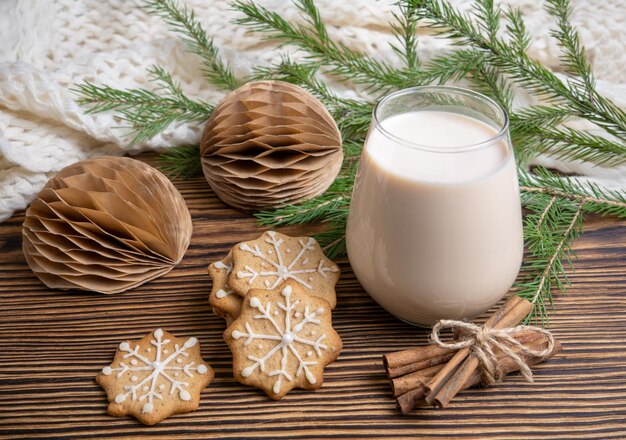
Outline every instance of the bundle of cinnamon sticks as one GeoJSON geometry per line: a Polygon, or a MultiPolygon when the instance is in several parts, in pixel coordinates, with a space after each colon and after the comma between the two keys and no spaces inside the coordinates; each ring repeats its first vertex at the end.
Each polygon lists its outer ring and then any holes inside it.
{"type": "MultiPolygon", "coordinates": [[[[402,413],[406,414],[418,407],[431,406],[446,407],[459,391],[469,388],[480,383],[482,378],[479,361],[471,352],[470,348],[455,349],[445,348],[432,344],[383,355],[383,361],[391,382],[392,392],[402,413]]],[[[532,303],[514,295],[493,315],[483,325],[495,329],[502,329],[514,326],[524,319],[532,309],[532,303]]],[[[523,330],[513,335],[514,339],[527,348],[537,351],[545,350],[549,342],[546,334],[530,330],[523,330]]],[[[505,374],[518,371],[520,367],[508,356],[496,348],[495,353],[501,372],[505,374]]],[[[512,348],[529,365],[534,365],[557,353],[561,347],[558,341],[554,341],[554,348],[549,356],[538,358],[529,357],[512,348]]]]}

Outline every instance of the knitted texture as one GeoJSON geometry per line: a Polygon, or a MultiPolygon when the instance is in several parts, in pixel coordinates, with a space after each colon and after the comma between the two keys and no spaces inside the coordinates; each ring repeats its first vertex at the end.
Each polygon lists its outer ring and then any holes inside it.
{"type": "MultiPolygon", "coordinates": [[[[70,87],[85,80],[118,88],[153,87],[147,80],[146,68],[154,64],[162,65],[180,82],[184,91],[191,97],[215,103],[224,95],[211,86],[201,77],[198,59],[187,52],[178,38],[168,31],[159,18],[145,14],[136,0],[15,0],[0,2],[0,158],[0,222],[26,207],[50,176],[68,164],[99,155],[118,155],[199,142],[202,127],[175,123],[150,141],[128,148],[129,138],[115,114],[87,114],[76,102],[70,87]]],[[[626,53],[622,45],[626,38],[626,10],[622,0],[574,0],[573,22],[578,27],[598,80],[600,92],[626,107],[626,53]]],[[[340,39],[355,48],[395,63],[400,62],[387,44],[392,40],[387,23],[392,19],[393,1],[353,0],[346,2],[318,0],[317,4],[329,26],[331,37],[340,39]]],[[[278,61],[284,48],[273,51],[274,45],[231,23],[237,13],[230,9],[227,0],[187,0],[224,56],[240,79],[250,74],[252,66],[278,61]]],[[[559,52],[556,43],[548,34],[553,19],[542,9],[542,0],[506,0],[522,9],[530,32],[534,37],[531,55],[551,68],[557,68],[559,52]]],[[[575,162],[565,162],[543,157],[536,162],[583,175],[613,187],[626,187],[626,167],[608,169],[575,162]]],[[[420,29],[420,56],[426,60],[449,48],[448,43],[420,29]]],[[[298,10],[285,0],[258,0],[260,4],[279,11],[288,20],[300,20],[298,10]]],[[[335,90],[342,96],[365,96],[364,92],[331,80],[335,90]]],[[[454,4],[462,8],[470,8],[471,0],[454,0],[454,4]]],[[[528,102],[528,97],[520,93],[518,102],[528,102]]]]}

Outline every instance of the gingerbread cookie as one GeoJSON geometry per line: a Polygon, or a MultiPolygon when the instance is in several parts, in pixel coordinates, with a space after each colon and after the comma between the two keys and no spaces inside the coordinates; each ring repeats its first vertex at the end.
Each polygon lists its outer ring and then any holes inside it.
{"type": "Polygon", "coordinates": [[[267,289],[272,290],[287,280],[291,280],[297,283],[308,293],[326,300],[333,310],[336,304],[335,286],[340,274],[339,267],[325,256],[318,242],[310,237],[292,237],[269,230],[256,240],[240,243],[233,250],[233,270],[229,277],[229,286],[243,296],[251,289],[267,289]]]}
{"type": "Polygon", "coordinates": [[[333,328],[330,308],[328,302],[318,297],[310,295],[298,282],[290,279],[274,290],[253,289],[249,291],[243,303],[240,316],[229,326],[224,334],[225,340],[233,354],[233,367],[234,377],[242,383],[263,389],[272,399],[279,400],[293,388],[316,389],[322,386],[324,367],[337,358],[342,348],[341,338],[333,328]]]}
{"type": "Polygon", "coordinates": [[[208,272],[213,281],[213,285],[209,297],[209,302],[213,308],[214,313],[225,318],[229,316],[236,318],[239,314],[243,298],[229,286],[228,281],[229,276],[232,271],[232,249],[224,259],[211,264],[208,268],[208,272]]]}
{"type": "Polygon", "coordinates": [[[173,414],[190,412],[198,409],[201,390],[211,382],[214,376],[214,371],[201,357],[199,344],[196,338],[177,338],[161,329],[157,329],[137,342],[127,341],[121,343],[111,364],[103,368],[96,378],[97,382],[106,390],[109,402],[108,414],[119,417],[130,414],[146,425],[152,425],[161,421],[173,414]]]}

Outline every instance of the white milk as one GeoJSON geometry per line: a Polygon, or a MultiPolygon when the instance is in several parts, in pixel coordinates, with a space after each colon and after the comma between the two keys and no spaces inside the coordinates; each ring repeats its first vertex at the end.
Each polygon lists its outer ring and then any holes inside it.
{"type": "Polygon", "coordinates": [[[498,134],[494,128],[474,118],[454,113],[438,111],[414,111],[389,117],[381,122],[382,128],[397,138],[393,140],[373,125],[363,152],[354,190],[347,231],[347,248],[352,267],[363,287],[380,305],[399,318],[417,324],[431,324],[442,318],[458,319],[475,317],[496,303],[510,288],[519,270],[523,252],[522,221],[515,162],[505,137],[486,147],[444,153],[447,150],[488,141],[498,134]],[[426,151],[402,141],[428,146],[426,151]]]}

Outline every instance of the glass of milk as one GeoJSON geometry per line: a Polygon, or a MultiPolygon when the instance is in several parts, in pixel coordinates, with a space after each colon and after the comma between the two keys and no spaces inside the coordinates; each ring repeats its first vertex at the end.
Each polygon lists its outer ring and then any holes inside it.
{"type": "Polygon", "coordinates": [[[356,178],[347,227],[347,249],[352,268],[365,290],[383,307],[398,318],[416,325],[430,325],[440,319],[471,319],[494,305],[511,287],[519,271],[523,253],[522,214],[514,155],[511,146],[506,112],[493,100],[476,92],[455,87],[427,86],[407,89],[390,94],[376,106],[356,178]]]}

